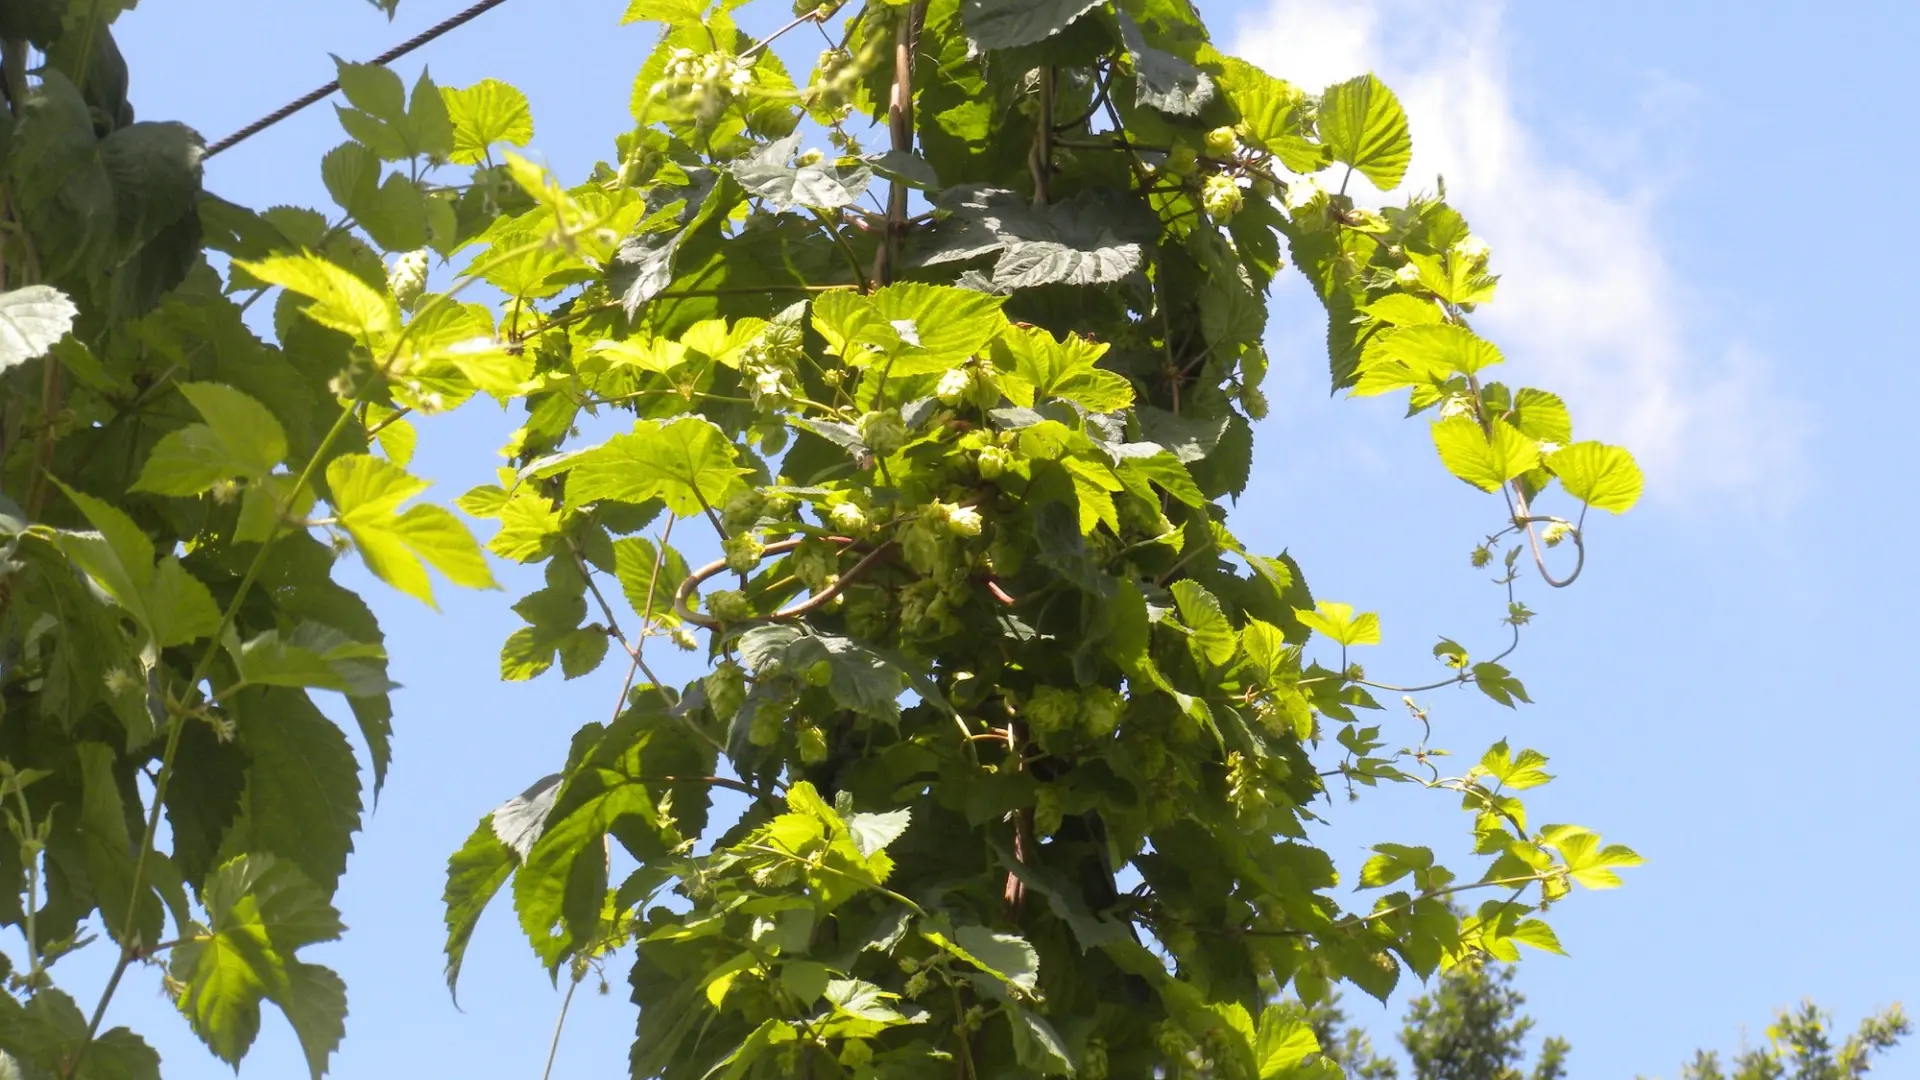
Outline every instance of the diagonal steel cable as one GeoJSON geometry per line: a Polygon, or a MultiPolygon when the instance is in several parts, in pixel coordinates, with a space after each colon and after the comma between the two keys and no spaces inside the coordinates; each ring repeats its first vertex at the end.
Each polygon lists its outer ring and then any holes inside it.
{"type": "MultiPolygon", "coordinates": [[[[203,156],[211,157],[249,138],[329,96],[341,88],[337,78],[209,146],[203,156]]],[[[505,2],[505,0],[481,0],[472,6],[413,37],[373,59],[370,64],[385,66],[505,2]]]]}

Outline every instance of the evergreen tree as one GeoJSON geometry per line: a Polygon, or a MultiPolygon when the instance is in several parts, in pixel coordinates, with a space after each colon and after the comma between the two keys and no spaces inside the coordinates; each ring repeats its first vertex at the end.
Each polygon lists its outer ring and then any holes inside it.
{"type": "MultiPolygon", "coordinates": [[[[1514,968],[1497,965],[1464,964],[1446,971],[1430,993],[1411,1000],[1399,1040],[1411,1063],[1413,1080],[1564,1080],[1569,1043],[1557,1037],[1546,1039],[1530,1072],[1524,1068],[1527,1037],[1536,1023],[1521,1011],[1526,999],[1513,985],[1514,968]]],[[[1375,1053],[1368,1034],[1350,1026],[1336,999],[1308,1012],[1326,1055],[1357,1080],[1398,1080],[1398,1064],[1375,1053]]]]}
{"type": "MultiPolygon", "coordinates": [[[[1560,1037],[1546,1038],[1528,1069],[1526,1043],[1537,1022],[1522,1011],[1526,999],[1513,985],[1516,972],[1511,966],[1465,964],[1443,973],[1430,993],[1411,1000],[1398,1040],[1411,1065],[1412,1080],[1565,1080],[1570,1044],[1560,1037]]],[[[1876,1060],[1913,1032],[1911,1021],[1898,1003],[1866,1019],[1836,1047],[1832,1014],[1807,1001],[1794,1010],[1782,1010],[1767,1031],[1767,1046],[1741,1050],[1726,1069],[1718,1052],[1701,1050],[1681,1069],[1680,1080],[1863,1080],[1876,1060]]],[[[1354,1080],[1400,1080],[1400,1064],[1375,1052],[1370,1035],[1351,1025],[1335,994],[1306,1013],[1326,1056],[1354,1080]]]]}
{"type": "Polygon", "coordinates": [[[1731,1073],[1722,1069],[1717,1052],[1699,1051],[1692,1062],[1682,1067],[1682,1080],[1858,1080],[1871,1070],[1873,1059],[1886,1053],[1912,1032],[1912,1024],[1898,1003],[1864,1020],[1836,1049],[1831,1040],[1833,1017],[1808,1000],[1794,1010],[1782,1010],[1767,1031],[1767,1047],[1743,1049],[1733,1060],[1731,1073]]]}
{"type": "Polygon", "coordinates": [[[1442,976],[1434,992],[1412,1000],[1400,1040],[1411,1059],[1416,1080],[1561,1080],[1566,1076],[1565,1059],[1570,1046],[1561,1038],[1547,1038],[1531,1071],[1522,1071],[1526,1055],[1525,1043],[1536,1022],[1520,1011],[1526,999],[1513,985],[1514,968],[1474,964],[1455,967],[1442,976]]]}

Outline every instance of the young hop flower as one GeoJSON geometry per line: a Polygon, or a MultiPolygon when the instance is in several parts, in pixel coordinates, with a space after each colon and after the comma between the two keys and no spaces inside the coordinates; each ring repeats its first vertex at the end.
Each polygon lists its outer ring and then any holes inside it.
{"type": "Polygon", "coordinates": [[[983,525],[982,516],[976,508],[965,506],[954,506],[947,512],[946,521],[949,530],[956,535],[964,537],[972,537],[980,535],[983,525]]]}
{"type": "Polygon", "coordinates": [[[1203,186],[1202,203],[1209,217],[1217,223],[1224,223],[1238,213],[1244,203],[1244,195],[1238,183],[1231,177],[1220,173],[1208,176],[1203,186]]]}
{"type": "Polygon", "coordinates": [[[871,524],[865,512],[858,506],[850,502],[840,502],[832,505],[828,512],[828,522],[836,529],[848,535],[857,537],[865,535],[871,529],[871,524]]]}
{"type": "Polygon", "coordinates": [[[409,310],[425,291],[428,271],[428,252],[423,249],[399,254],[388,271],[388,285],[396,300],[403,309],[409,310]]]}
{"type": "Polygon", "coordinates": [[[943,373],[936,387],[936,396],[944,405],[957,405],[968,396],[974,384],[974,376],[969,368],[953,368],[943,373]]]}
{"type": "Polygon", "coordinates": [[[1484,240],[1475,235],[1470,235],[1451,246],[1451,250],[1454,255],[1472,265],[1479,266],[1486,263],[1490,255],[1490,248],[1484,240]]]}

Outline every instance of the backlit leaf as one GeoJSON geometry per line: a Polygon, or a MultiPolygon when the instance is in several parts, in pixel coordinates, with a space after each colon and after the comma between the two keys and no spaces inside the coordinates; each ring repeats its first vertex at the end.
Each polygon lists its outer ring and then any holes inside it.
{"type": "Polygon", "coordinates": [[[704,507],[723,507],[746,471],[735,464],[735,449],[714,423],[694,416],[665,423],[642,420],[629,434],[617,435],[598,447],[537,468],[536,476],[567,474],[567,504],[575,507],[605,500],[638,504],[659,498],[671,512],[681,516],[698,516],[704,507]]]}
{"type": "Polygon", "coordinates": [[[277,256],[256,262],[239,262],[235,264],[266,283],[279,285],[312,301],[303,309],[307,317],[322,325],[350,335],[367,348],[377,350],[400,329],[399,307],[392,297],[379,292],[348,271],[315,255],[304,254],[296,256],[277,256]]]}
{"type": "Polygon", "coordinates": [[[1412,144],[1405,115],[1396,95],[1377,78],[1369,73],[1328,88],[1324,93],[1318,115],[1319,135],[1335,160],[1354,167],[1383,192],[1398,187],[1411,160],[1412,144]]]}
{"type": "Polygon", "coordinates": [[[534,137],[533,118],[525,95],[513,86],[495,79],[485,79],[465,89],[443,88],[441,93],[454,129],[453,149],[450,160],[457,164],[473,165],[483,161],[490,146],[501,141],[518,146],[527,146],[534,137]]]}
{"type": "Polygon", "coordinates": [[[457,997],[457,983],[466,950],[483,911],[514,870],[519,861],[514,852],[496,836],[491,815],[480,823],[461,848],[449,858],[443,899],[447,932],[445,975],[450,995],[457,997]]]}
{"type": "Polygon", "coordinates": [[[444,508],[426,503],[401,512],[398,507],[428,486],[391,463],[363,453],[336,457],[325,470],[332,501],[341,525],[351,536],[370,570],[383,581],[432,605],[433,597],[424,566],[430,565],[457,585],[473,588],[497,588],[476,540],[463,524],[444,508]]]}
{"type": "Polygon", "coordinates": [[[1580,442],[1563,448],[1549,456],[1546,462],[1570,494],[1592,506],[1618,514],[1630,509],[1639,499],[1644,486],[1642,473],[1630,453],[1621,448],[1594,442],[1580,442]]]}
{"type": "Polygon", "coordinates": [[[1491,435],[1469,416],[1463,414],[1450,417],[1432,424],[1432,437],[1443,463],[1454,476],[1484,491],[1496,491],[1506,482],[1536,466],[1540,461],[1538,444],[1521,433],[1505,420],[1496,418],[1491,423],[1491,435]]]}
{"type": "Polygon", "coordinates": [[[1221,665],[1232,659],[1239,647],[1238,636],[1216,598],[1202,586],[1191,580],[1173,582],[1170,588],[1178,605],[1182,622],[1188,627],[1197,650],[1210,664],[1221,665]]]}
{"type": "Polygon", "coordinates": [[[1325,635],[1342,646],[1377,645],[1381,640],[1378,616],[1374,612],[1355,613],[1351,605],[1328,601],[1319,601],[1314,611],[1300,611],[1295,615],[1302,624],[1325,635]]]}
{"type": "Polygon", "coordinates": [[[71,330],[77,310],[65,294],[49,286],[33,285],[0,293],[0,371],[41,356],[71,330]]]}

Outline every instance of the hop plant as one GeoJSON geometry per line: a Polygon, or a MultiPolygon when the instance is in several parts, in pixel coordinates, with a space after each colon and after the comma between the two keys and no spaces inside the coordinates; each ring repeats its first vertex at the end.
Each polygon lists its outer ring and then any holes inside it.
{"type": "Polygon", "coordinates": [[[880,457],[891,456],[904,446],[910,437],[910,433],[897,407],[867,412],[860,419],[857,427],[861,440],[871,452],[880,457]]]}
{"type": "Polygon", "coordinates": [[[746,698],[746,672],[740,664],[731,660],[723,660],[705,678],[703,683],[710,707],[717,718],[725,722],[738,712],[746,698]]]}
{"type": "Polygon", "coordinates": [[[753,605],[744,592],[736,590],[718,590],[708,596],[708,608],[713,617],[723,622],[736,622],[751,619],[754,615],[753,605]]]}
{"type": "Polygon", "coordinates": [[[1035,833],[1042,838],[1048,838],[1057,833],[1064,819],[1064,797],[1059,788],[1053,785],[1045,785],[1038,790],[1034,807],[1033,826],[1035,833]]]}
{"type": "Polygon", "coordinates": [[[1116,691],[1102,687],[1086,690],[1081,705],[1081,722],[1083,730],[1088,736],[1098,739],[1112,734],[1118,727],[1126,704],[1123,696],[1116,691]]]}
{"type": "Polygon", "coordinates": [[[971,369],[963,367],[950,369],[942,373],[936,388],[936,396],[942,403],[950,406],[959,404],[966,400],[972,392],[975,382],[975,377],[971,369]]]}
{"type": "Polygon", "coordinates": [[[728,537],[722,544],[723,551],[728,567],[738,573],[749,573],[757,566],[764,554],[765,546],[760,537],[751,530],[728,537]]]}
{"type": "Polygon", "coordinates": [[[830,506],[827,516],[829,525],[841,532],[856,538],[866,535],[871,529],[871,523],[866,513],[855,503],[842,501],[834,503],[830,506]]]}
{"type": "Polygon", "coordinates": [[[983,529],[984,519],[978,510],[970,506],[956,505],[935,501],[928,506],[927,515],[930,520],[943,524],[947,532],[959,537],[978,537],[983,529]]]}
{"type": "Polygon", "coordinates": [[[786,714],[787,704],[779,701],[767,700],[757,705],[750,720],[748,738],[754,746],[769,747],[778,742],[786,714]]]}
{"type": "Polygon", "coordinates": [[[846,1039],[836,1060],[840,1064],[856,1071],[856,1074],[873,1060],[873,1052],[871,1046],[865,1039],[846,1039]]]}
{"type": "Polygon", "coordinates": [[[751,529],[760,521],[768,501],[765,495],[758,490],[746,489],[732,497],[722,509],[722,521],[729,533],[739,533],[751,529]]]}
{"type": "Polygon", "coordinates": [[[1250,420],[1258,421],[1266,418],[1269,412],[1269,406],[1265,393],[1258,387],[1244,384],[1239,391],[1240,401],[1250,420]]]}
{"type": "Polygon", "coordinates": [[[1238,183],[1230,176],[1216,173],[1208,176],[1203,185],[1202,200],[1203,208],[1214,222],[1225,222],[1238,213],[1244,203],[1244,195],[1238,183]]]}
{"type": "Polygon", "coordinates": [[[424,293],[427,282],[429,263],[428,252],[423,249],[397,255],[388,271],[387,280],[389,289],[402,309],[411,310],[424,293]]]}
{"type": "Polygon", "coordinates": [[[796,729],[797,752],[803,764],[818,764],[825,761],[829,755],[829,748],[823,731],[818,725],[811,723],[803,723],[796,729]]]}
{"type": "Polygon", "coordinates": [[[1451,254],[1476,268],[1484,267],[1490,256],[1490,246],[1478,236],[1470,235],[1452,245],[1451,254]]]}
{"type": "Polygon", "coordinates": [[[1080,709],[1080,697],[1074,690],[1044,685],[1036,688],[1023,707],[1022,713],[1032,731],[1038,736],[1043,737],[1072,730],[1077,725],[1080,709]]]}

